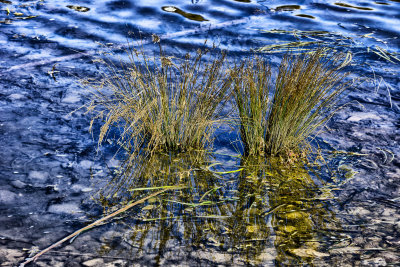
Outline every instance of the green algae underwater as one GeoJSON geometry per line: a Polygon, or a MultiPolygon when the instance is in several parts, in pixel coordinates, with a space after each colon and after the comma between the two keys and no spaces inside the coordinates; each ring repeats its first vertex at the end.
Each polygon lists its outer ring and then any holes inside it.
{"type": "MultiPolygon", "coordinates": [[[[104,207],[104,213],[108,214],[127,205],[133,200],[140,199],[158,190],[169,190],[163,193],[147,200],[141,208],[136,207],[128,211],[119,220],[124,233],[123,239],[129,244],[131,257],[139,257],[150,254],[158,255],[153,259],[156,265],[160,263],[161,255],[166,254],[173,244],[198,250],[208,250],[226,264],[234,264],[239,261],[257,265],[274,261],[285,265],[289,264],[311,263],[316,259],[329,255],[325,251],[333,245],[344,240],[339,232],[334,238],[327,238],[324,233],[333,229],[340,229],[340,224],[328,207],[334,199],[335,182],[321,186],[322,180],[315,180],[315,176],[300,162],[290,164],[284,163],[279,158],[245,157],[235,156],[236,167],[227,171],[222,169],[217,155],[192,153],[184,153],[179,155],[161,154],[148,158],[143,158],[141,162],[133,165],[127,159],[126,164],[102,190],[94,198],[104,207]]],[[[99,253],[105,255],[116,249],[113,240],[121,237],[107,236],[99,253]]],[[[337,173],[337,179],[346,180],[337,173]]]]}

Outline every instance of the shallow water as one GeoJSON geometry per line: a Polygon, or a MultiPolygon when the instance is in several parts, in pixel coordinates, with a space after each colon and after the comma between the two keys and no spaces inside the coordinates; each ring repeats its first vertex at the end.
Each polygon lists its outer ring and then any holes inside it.
{"type": "Polygon", "coordinates": [[[291,265],[344,266],[353,264],[364,266],[400,265],[400,163],[399,159],[400,93],[399,67],[400,61],[400,3],[396,1],[292,1],[150,1],[11,1],[0,1],[0,204],[0,266],[13,266],[22,262],[32,248],[44,248],[117,207],[116,203],[147,195],[149,191],[131,191],[135,188],[182,184],[190,188],[172,191],[133,209],[119,219],[81,234],[74,240],[42,256],[33,266],[74,266],[191,265],[250,265],[277,266],[291,265]],[[214,172],[235,170],[245,165],[230,142],[237,136],[226,127],[219,131],[214,154],[199,166],[188,159],[161,158],[153,162],[146,162],[144,174],[128,183],[115,173],[123,158],[112,158],[117,148],[112,144],[104,145],[100,153],[96,153],[96,139],[88,131],[90,119],[81,109],[71,113],[89,100],[89,92],[76,83],[78,78],[99,76],[98,64],[92,64],[92,58],[105,49],[115,50],[132,38],[141,42],[147,52],[157,51],[151,40],[152,33],[159,36],[167,52],[178,56],[195,50],[199,47],[216,45],[229,51],[231,58],[246,57],[259,48],[273,65],[277,65],[289,42],[295,51],[299,42],[309,42],[307,47],[328,46],[352,54],[353,63],[349,68],[354,77],[371,78],[351,89],[342,102],[352,102],[338,112],[317,140],[322,149],[352,152],[327,156],[327,162],[315,175],[300,168],[290,169],[272,164],[257,168],[250,164],[245,170],[226,174],[219,174],[214,172]],[[214,162],[222,163],[209,170],[205,168],[214,162]]]}

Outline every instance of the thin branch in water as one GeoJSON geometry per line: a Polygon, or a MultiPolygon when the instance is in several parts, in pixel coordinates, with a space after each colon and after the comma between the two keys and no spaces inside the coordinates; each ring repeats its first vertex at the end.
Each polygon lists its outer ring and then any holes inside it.
{"type": "MultiPolygon", "coordinates": [[[[55,243],[47,248],[43,250],[31,258],[28,258],[18,266],[23,267],[27,264],[35,261],[41,256],[52,249],[58,246],[83,232],[99,225],[109,219],[114,217],[119,214],[124,212],[133,207],[146,201],[147,200],[167,191],[168,190],[169,190],[173,188],[166,188],[168,189],[161,190],[128,205],[102,218],[92,223],[87,226],[80,229],[76,231],[72,234],[55,243]]],[[[177,187],[172,189],[180,189],[177,187]]]]}

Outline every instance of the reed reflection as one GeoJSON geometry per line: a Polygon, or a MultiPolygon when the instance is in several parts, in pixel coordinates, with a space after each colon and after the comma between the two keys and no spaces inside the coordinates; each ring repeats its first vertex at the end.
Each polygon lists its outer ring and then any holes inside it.
{"type": "MultiPolygon", "coordinates": [[[[165,262],[165,258],[172,257],[170,252],[182,249],[187,255],[202,251],[209,251],[211,260],[216,257],[225,264],[231,264],[239,262],[249,264],[268,264],[281,265],[306,263],[311,264],[316,256],[322,256],[319,229],[326,229],[326,223],[334,221],[334,216],[325,207],[324,203],[317,199],[320,191],[308,171],[301,165],[285,165],[276,160],[262,160],[258,158],[243,158],[240,163],[242,170],[228,176],[212,168],[214,160],[205,153],[191,154],[186,153],[178,155],[161,155],[135,162],[123,167],[120,173],[101,194],[102,203],[109,208],[117,203],[125,203],[132,199],[143,197],[151,191],[176,186],[166,193],[149,200],[145,205],[130,213],[122,222],[127,225],[131,258],[135,259],[144,255],[153,255],[153,263],[157,265],[165,262]]],[[[202,258],[209,254],[202,253],[202,258]]]]}
{"type": "Polygon", "coordinates": [[[277,255],[275,261],[276,265],[280,266],[308,264],[312,265],[315,258],[328,255],[319,250],[324,249],[322,245],[324,241],[320,229],[327,229],[327,224],[335,222],[334,214],[326,208],[327,205],[320,199],[321,188],[317,186],[310,173],[301,163],[282,164],[280,160],[272,159],[262,168],[265,181],[269,188],[267,192],[272,231],[274,232],[274,244],[277,255]]]}

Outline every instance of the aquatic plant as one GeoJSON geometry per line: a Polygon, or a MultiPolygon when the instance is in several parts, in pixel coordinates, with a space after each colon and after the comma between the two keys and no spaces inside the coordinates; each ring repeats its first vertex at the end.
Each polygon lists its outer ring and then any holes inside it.
{"type": "Polygon", "coordinates": [[[95,83],[89,83],[95,88],[94,95],[94,100],[89,107],[89,111],[98,111],[93,119],[105,117],[105,121],[101,128],[98,143],[102,143],[112,126],[119,126],[122,130],[118,141],[133,157],[139,153],[170,152],[181,152],[204,149],[212,145],[213,133],[215,129],[215,123],[219,118],[224,103],[230,96],[230,86],[231,82],[229,74],[225,72],[225,53],[213,54],[206,50],[199,50],[194,55],[186,54],[183,59],[166,56],[160,45],[160,54],[150,59],[143,51],[131,48],[126,51],[129,59],[128,63],[115,64],[107,61],[108,72],[104,74],[101,82],[95,83]],[[209,54],[207,60],[203,58],[205,54],[209,54]]]}
{"type": "MultiPolygon", "coordinates": [[[[188,185],[191,191],[194,187],[201,191],[197,185],[191,185],[192,175],[198,175],[196,181],[199,182],[204,175],[203,173],[211,173],[205,169],[211,160],[208,154],[203,151],[191,151],[182,153],[159,153],[149,156],[145,154],[139,155],[132,160],[128,154],[115,171],[109,175],[113,177],[108,184],[103,186],[99,191],[98,196],[103,205],[107,202],[110,206],[128,202],[140,195],[149,187],[153,190],[158,188],[165,189],[180,184],[188,185]]],[[[201,182],[209,181],[208,178],[201,182]]]]}
{"type": "Polygon", "coordinates": [[[268,114],[271,71],[270,67],[266,62],[259,58],[254,59],[256,60],[242,63],[240,67],[236,69],[236,71],[231,73],[235,81],[233,87],[234,96],[239,115],[240,123],[240,135],[242,143],[244,147],[244,153],[247,155],[256,155],[261,153],[266,148],[265,139],[267,123],[266,116],[268,114]]]}
{"type": "Polygon", "coordinates": [[[266,248],[275,246],[277,252],[276,259],[280,262],[296,265],[312,261],[315,256],[324,255],[318,251],[325,249],[318,241],[319,236],[314,229],[325,229],[328,222],[334,224],[333,215],[326,210],[321,199],[326,199],[325,190],[320,190],[309,172],[300,161],[290,165],[282,163],[278,158],[252,157],[243,157],[240,162],[240,170],[232,183],[227,182],[227,177],[215,169],[216,162],[203,159],[198,155],[187,153],[176,155],[158,154],[132,166],[123,166],[124,172],[110,183],[111,191],[105,190],[112,199],[117,199],[114,203],[100,199],[107,210],[113,210],[131,199],[141,198],[150,192],[163,189],[173,189],[148,201],[139,209],[125,213],[124,223],[127,227],[127,239],[133,249],[131,253],[145,253],[151,250],[155,261],[160,260],[156,255],[167,252],[170,248],[171,240],[181,238],[181,247],[199,247],[205,244],[212,246],[217,253],[225,253],[230,250],[232,255],[248,263],[260,265],[266,248]],[[159,241],[149,244],[145,241],[158,232],[159,241]],[[274,236],[270,242],[273,228],[274,236]],[[305,256],[300,253],[311,253],[305,256]],[[126,195],[127,190],[131,196],[126,195]]]}
{"type": "Polygon", "coordinates": [[[244,155],[268,155],[272,156],[281,155],[288,157],[294,155],[298,156],[305,152],[311,139],[316,135],[317,129],[324,125],[331,117],[336,109],[336,104],[342,92],[348,87],[349,83],[343,80],[350,74],[342,71],[343,66],[347,64],[348,60],[342,62],[343,56],[339,54],[326,54],[325,50],[319,49],[311,53],[295,56],[288,54],[283,57],[276,79],[272,82],[272,75],[271,68],[265,60],[260,58],[250,59],[235,67],[235,71],[231,72],[234,82],[233,90],[239,117],[240,135],[244,148],[244,155]]]}
{"type": "Polygon", "coordinates": [[[340,95],[350,84],[344,80],[349,75],[341,69],[348,64],[351,58],[338,53],[332,54],[326,49],[318,49],[303,55],[285,54],[274,80],[271,69],[265,58],[257,57],[243,61],[240,65],[227,65],[225,61],[226,53],[214,53],[203,59],[208,50],[198,50],[195,55],[186,54],[182,59],[166,56],[160,45],[160,53],[152,59],[142,51],[131,48],[126,51],[129,59],[128,63],[113,64],[110,60],[107,64],[108,69],[100,83],[92,84],[95,89],[94,100],[87,109],[98,111],[93,119],[106,117],[98,135],[100,145],[112,127],[116,126],[122,129],[118,142],[131,156],[131,160],[140,153],[169,152],[177,153],[196,150],[203,150],[212,146],[216,122],[223,116],[222,111],[225,102],[229,100],[233,91],[239,119],[240,135],[245,155],[283,156],[289,158],[304,155],[310,141],[321,127],[333,114],[340,95]]]}
{"type": "Polygon", "coordinates": [[[273,229],[274,235],[274,244],[277,254],[274,260],[280,265],[297,266],[307,264],[312,265],[314,258],[325,255],[319,251],[324,249],[322,244],[318,242],[319,238],[317,229],[325,229],[328,223],[335,224],[335,219],[333,213],[326,209],[322,200],[331,198],[330,194],[325,195],[325,189],[318,187],[309,170],[301,162],[286,164],[276,157],[247,156],[242,158],[241,163],[243,170],[238,178],[238,189],[236,206],[243,207],[235,211],[241,213],[240,217],[236,215],[236,221],[231,228],[237,232],[235,238],[239,239],[243,245],[247,245],[252,241],[252,247],[243,246],[243,250],[249,252],[263,249],[262,241],[269,239],[269,232],[273,229]],[[243,226],[239,224],[240,220],[238,218],[242,218],[247,223],[243,226]],[[264,231],[268,234],[263,237],[264,231]],[[268,221],[269,226],[265,225],[268,221]]]}

